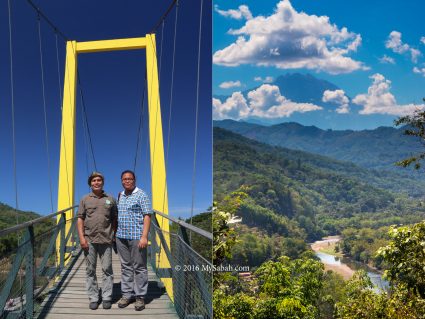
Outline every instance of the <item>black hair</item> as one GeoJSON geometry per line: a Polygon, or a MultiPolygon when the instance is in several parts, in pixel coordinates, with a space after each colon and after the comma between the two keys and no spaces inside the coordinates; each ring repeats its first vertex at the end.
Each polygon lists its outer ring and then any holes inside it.
{"type": "Polygon", "coordinates": [[[133,175],[134,180],[136,180],[136,178],[135,173],[131,170],[126,170],[122,172],[121,175],[121,180],[123,176],[123,175],[127,173],[129,173],[133,175]]]}

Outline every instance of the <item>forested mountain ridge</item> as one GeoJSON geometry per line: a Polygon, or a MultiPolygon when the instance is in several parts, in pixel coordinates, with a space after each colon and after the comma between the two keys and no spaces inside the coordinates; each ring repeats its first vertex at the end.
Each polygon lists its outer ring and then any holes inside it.
{"type": "MultiPolygon", "coordinates": [[[[291,122],[268,126],[230,120],[225,120],[221,121],[214,121],[214,126],[226,129],[258,141],[272,145],[280,146],[322,155],[344,161],[352,162],[362,167],[375,169],[397,171],[406,176],[406,170],[395,166],[396,162],[402,159],[420,151],[422,147],[420,141],[414,138],[403,136],[403,128],[398,129],[391,127],[379,127],[373,130],[362,130],[358,131],[348,130],[323,130],[314,126],[304,126],[297,123],[291,122]]],[[[418,177],[422,174],[416,173],[415,175],[418,177]]]]}
{"type": "Polygon", "coordinates": [[[380,176],[380,172],[368,170],[349,163],[340,162],[321,156],[268,145],[251,140],[221,128],[214,128],[214,196],[219,201],[232,192],[243,189],[249,197],[241,207],[240,213],[245,223],[251,226],[263,227],[271,233],[282,233],[281,226],[273,221],[277,218],[283,218],[295,223],[305,231],[309,240],[317,239],[324,234],[337,232],[354,224],[358,227],[372,226],[377,227],[384,225],[418,221],[423,215],[423,210],[418,201],[411,200],[405,195],[396,192],[398,187],[405,182],[395,176],[389,179],[386,175],[380,176]]]}
{"type": "Polygon", "coordinates": [[[0,202],[0,230],[14,226],[18,223],[20,224],[25,222],[31,220],[41,217],[39,214],[32,212],[27,212],[19,210],[16,210],[8,205],[4,204],[0,202]]]}

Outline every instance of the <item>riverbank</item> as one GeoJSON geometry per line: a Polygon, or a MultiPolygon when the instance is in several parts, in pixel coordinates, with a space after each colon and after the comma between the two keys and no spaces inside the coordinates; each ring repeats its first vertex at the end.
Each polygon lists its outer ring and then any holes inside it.
{"type": "MultiPolygon", "coordinates": [[[[319,241],[314,242],[311,246],[312,250],[317,253],[321,252],[334,255],[337,255],[334,250],[335,245],[341,240],[341,236],[328,236],[319,241]]],[[[353,275],[355,271],[347,265],[340,262],[326,262],[326,260],[322,260],[325,267],[325,271],[330,270],[335,272],[339,274],[346,280],[350,279],[353,275]]]]}

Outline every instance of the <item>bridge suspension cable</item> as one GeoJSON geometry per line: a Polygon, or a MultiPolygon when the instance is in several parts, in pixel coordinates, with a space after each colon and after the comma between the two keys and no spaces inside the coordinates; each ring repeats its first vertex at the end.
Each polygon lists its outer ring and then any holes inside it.
{"type": "Polygon", "coordinates": [[[195,198],[195,194],[196,172],[196,165],[197,149],[198,127],[199,100],[199,88],[200,68],[201,46],[202,25],[203,5],[203,0],[201,0],[200,9],[199,35],[198,38],[198,52],[197,75],[196,99],[195,129],[194,150],[193,164],[192,187],[192,200],[191,211],[190,224],[192,224],[193,215],[195,198]]]}
{"type": "MultiPolygon", "coordinates": [[[[10,65],[10,76],[11,98],[11,102],[12,124],[12,136],[13,158],[13,171],[14,181],[15,203],[15,209],[17,210],[19,209],[18,194],[18,190],[16,157],[16,146],[15,123],[15,113],[14,92],[14,88],[13,65],[13,54],[12,31],[12,24],[11,5],[10,0],[8,0],[8,11],[9,33],[9,43],[10,65]]],[[[16,224],[19,224],[19,219],[18,212],[16,212],[16,224]]]]}
{"type": "Polygon", "coordinates": [[[77,80],[79,88],[82,107],[82,111],[85,124],[85,127],[87,131],[88,140],[92,157],[95,171],[97,171],[97,167],[96,162],[93,145],[91,135],[87,114],[84,97],[83,91],[80,78],[80,73],[78,70],[78,66],[77,69],[77,80]]]}
{"type": "Polygon", "coordinates": [[[139,120],[138,132],[137,137],[136,150],[135,154],[133,170],[134,172],[136,171],[138,155],[139,147],[141,138],[141,134],[143,125],[144,113],[145,105],[144,100],[145,102],[146,82],[147,80],[146,75],[146,71],[145,74],[143,85],[143,91],[141,101],[141,110],[139,120]]]}
{"type": "Polygon", "coordinates": [[[38,36],[39,42],[40,62],[41,72],[42,94],[43,101],[44,121],[45,132],[46,154],[47,160],[48,180],[50,193],[50,197],[51,211],[52,213],[54,211],[53,204],[53,199],[52,182],[51,173],[49,145],[49,138],[47,120],[46,100],[45,91],[44,67],[43,60],[42,39],[41,28],[40,15],[39,12],[37,17],[38,25],[38,36]]]}

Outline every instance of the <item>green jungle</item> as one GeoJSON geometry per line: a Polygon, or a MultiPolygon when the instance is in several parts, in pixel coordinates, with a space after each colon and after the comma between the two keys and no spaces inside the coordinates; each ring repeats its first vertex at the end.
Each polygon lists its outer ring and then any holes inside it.
{"type": "Polygon", "coordinates": [[[425,318],[425,233],[423,193],[424,182],[410,174],[421,175],[419,171],[405,173],[391,169],[386,171],[307,152],[262,143],[219,127],[214,127],[214,189],[213,230],[214,234],[213,261],[215,265],[232,265],[249,266],[249,273],[214,273],[214,293],[213,300],[214,318],[351,318],[425,318]],[[332,252],[368,266],[383,275],[389,286],[385,291],[374,288],[365,270],[359,270],[347,280],[337,273],[326,269],[309,245],[329,235],[337,235],[341,238],[332,252]]]}

